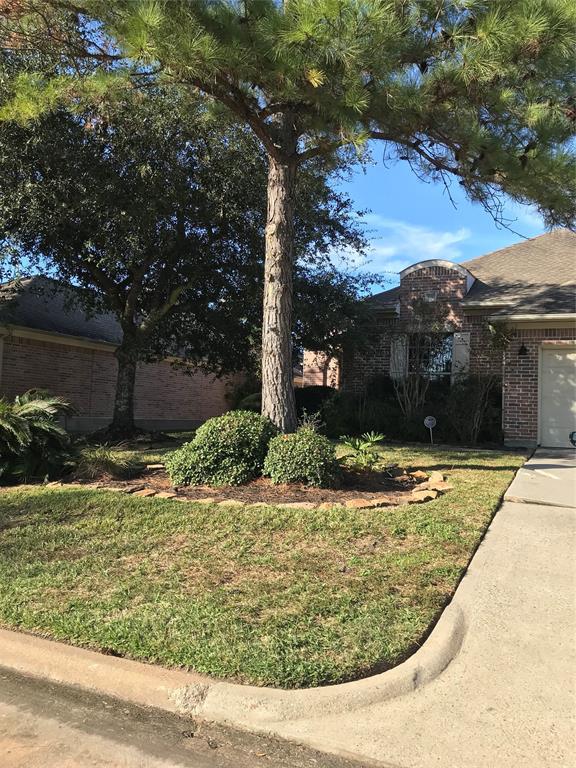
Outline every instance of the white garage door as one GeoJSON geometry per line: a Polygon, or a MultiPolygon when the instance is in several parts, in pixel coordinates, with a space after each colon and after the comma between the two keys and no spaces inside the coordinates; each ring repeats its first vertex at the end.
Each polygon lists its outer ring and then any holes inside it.
{"type": "Polygon", "coordinates": [[[572,431],[576,431],[576,348],[560,349],[545,348],[542,350],[540,392],[540,441],[543,446],[552,447],[570,447],[569,435],[572,431]]]}

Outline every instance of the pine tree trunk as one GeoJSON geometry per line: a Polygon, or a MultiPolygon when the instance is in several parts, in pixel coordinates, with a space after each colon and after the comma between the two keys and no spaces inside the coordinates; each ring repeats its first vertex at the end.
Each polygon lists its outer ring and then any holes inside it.
{"type": "Polygon", "coordinates": [[[284,147],[287,158],[284,162],[270,156],[268,175],[268,194],[265,254],[262,341],[262,414],[267,417],[283,432],[294,432],[297,424],[293,382],[292,339],[293,263],[293,248],[296,163],[291,157],[296,149],[296,138],[288,135],[284,147]]]}
{"type": "Polygon", "coordinates": [[[112,424],[108,427],[107,432],[118,437],[128,437],[137,432],[134,421],[134,395],[137,359],[135,355],[128,350],[119,347],[115,354],[118,364],[117,380],[112,424]]]}

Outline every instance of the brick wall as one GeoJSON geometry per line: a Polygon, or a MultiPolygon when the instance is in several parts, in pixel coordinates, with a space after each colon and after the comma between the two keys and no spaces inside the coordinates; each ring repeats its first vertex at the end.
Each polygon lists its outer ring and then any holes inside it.
{"type": "MultiPolygon", "coordinates": [[[[97,429],[108,424],[112,414],[116,379],[116,362],[113,352],[15,337],[4,337],[0,384],[0,394],[11,398],[31,388],[44,388],[69,400],[79,413],[69,421],[70,429],[97,429]]],[[[154,429],[187,428],[196,426],[205,420],[228,409],[226,398],[227,388],[233,384],[233,379],[219,379],[195,369],[191,376],[175,369],[167,362],[138,365],[135,394],[135,418],[143,426],[154,429]]]]}
{"type": "Polygon", "coordinates": [[[457,271],[441,266],[429,266],[411,272],[402,279],[399,294],[399,318],[394,318],[375,311],[374,324],[378,340],[370,354],[361,354],[353,349],[345,349],[342,356],[341,387],[351,391],[361,392],[367,381],[376,375],[390,375],[391,343],[395,335],[409,328],[414,301],[427,297],[443,304],[447,309],[447,324],[453,332],[470,333],[470,374],[493,373],[503,377],[503,430],[506,443],[527,446],[536,444],[538,436],[539,351],[543,343],[574,344],[576,335],[574,330],[557,328],[531,329],[517,329],[506,352],[494,348],[492,336],[488,328],[487,314],[477,314],[471,309],[467,315],[461,301],[466,294],[466,277],[457,271]],[[518,350],[523,343],[528,354],[518,357],[518,350]]]}
{"type": "Polygon", "coordinates": [[[488,328],[488,315],[474,315],[472,316],[464,316],[462,324],[462,332],[470,332],[470,373],[480,375],[493,374],[501,376],[503,365],[503,352],[494,347],[492,336],[488,328]]]}
{"type": "Polygon", "coordinates": [[[466,292],[466,277],[454,270],[439,265],[416,270],[402,279],[399,297],[400,312],[398,319],[375,315],[378,337],[374,349],[367,355],[358,354],[354,349],[344,350],[343,357],[342,386],[351,391],[361,391],[368,380],[377,375],[390,375],[391,344],[393,337],[409,325],[413,317],[412,309],[414,302],[431,294],[437,295],[433,302],[442,304],[446,312],[446,322],[451,331],[470,332],[470,372],[476,374],[492,372],[502,374],[502,353],[493,349],[491,336],[488,330],[486,316],[467,316],[461,302],[466,292]]]}
{"type": "Polygon", "coordinates": [[[416,300],[423,299],[428,295],[436,294],[436,298],[430,303],[440,304],[447,309],[446,321],[452,326],[455,331],[461,329],[464,317],[461,302],[466,293],[466,277],[454,270],[439,266],[431,266],[412,271],[401,280],[401,288],[399,298],[401,324],[409,323],[413,315],[413,305],[416,300]]]}
{"type": "Polygon", "coordinates": [[[574,329],[518,329],[504,355],[503,396],[503,427],[505,441],[509,444],[517,444],[525,446],[535,445],[538,438],[539,380],[539,351],[543,344],[556,343],[563,346],[574,344],[576,340],[576,333],[574,329]],[[520,357],[518,353],[523,344],[527,353],[520,357]]]}
{"type": "Polygon", "coordinates": [[[359,352],[355,349],[350,347],[343,350],[342,361],[341,384],[342,388],[354,392],[361,392],[370,379],[378,375],[388,375],[390,371],[391,340],[398,327],[398,321],[394,318],[386,318],[375,314],[375,331],[377,335],[376,341],[369,353],[359,352]]]}
{"type": "Polygon", "coordinates": [[[303,360],[303,367],[302,386],[330,386],[338,389],[340,383],[340,366],[338,360],[334,357],[329,357],[324,353],[305,350],[303,360]]]}

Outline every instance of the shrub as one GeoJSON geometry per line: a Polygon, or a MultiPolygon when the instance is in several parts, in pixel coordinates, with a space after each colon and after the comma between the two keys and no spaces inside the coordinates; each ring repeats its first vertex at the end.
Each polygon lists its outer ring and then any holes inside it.
{"type": "Polygon", "coordinates": [[[241,400],[238,406],[239,410],[251,411],[257,413],[261,413],[261,392],[251,393],[253,394],[248,395],[241,400]]]}
{"type": "Polygon", "coordinates": [[[475,375],[461,380],[452,387],[449,398],[445,401],[445,410],[447,422],[457,440],[468,444],[475,445],[481,437],[486,441],[501,442],[501,396],[502,388],[500,379],[493,375],[475,375]]]}
{"type": "Polygon", "coordinates": [[[260,394],[261,390],[261,382],[253,374],[242,378],[242,379],[233,386],[227,388],[226,399],[231,410],[244,410],[243,403],[246,398],[260,394]]]}
{"type": "Polygon", "coordinates": [[[269,442],[277,433],[277,428],[267,419],[250,411],[233,411],[208,420],[197,431],[194,439],[167,457],[166,468],[174,485],[193,485],[204,484],[217,486],[228,485],[239,485],[247,482],[261,474],[269,442]]]}
{"type": "Polygon", "coordinates": [[[402,418],[394,401],[383,401],[360,394],[348,392],[338,392],[324,404],[321,413],[325,426],[323,430],[330,437],[337,438],[344,434],[358,435],[369,430],[375,430],[390,435],[396,428],[396,423],[402,418]]]}
{"type": "Polygon", "coordinates": [[[61,415],[72,411],[70,404],[60,397],[51,396],[48,392],[40,390],[31,390],[17,397],[11,402],[0,398],[0,477],[12,480],[17,477],[23,479],[44,478],[60,473],[69,459],[69,450],[70,440],[66,430],[57,422],[61,415]]]}
{"type": "Polygon", "coordinates": [[[302,426],[296,433],[277,436],[271,441],[264,465],[264,474],[272,479],[273,483],[285,483],[298,482],[320,487],[328,487],[335,484],[339,475],[339,466],[337,461],[333,444],[326,438],[308,426],[302,426]]]}
{"type": "Polygon", "coordinates": [[[295,397],[297,413],[301,417],[304,413],[309,414],[315,414],[321,411],[323,404],[334,395],[335,389],[327,386],[313,385],[295,389],[295,397]]]}
{"type": "Polygon", "coordinates": [[[342,458],[342,462],[351,468],[360,471],[372,470],[379,461],[381,457],[375,446],[385,438],[383,434],[372,432],[368,432],[359,437],[354,437],[344,436],[340,438],[348,453],[342,458]]]}
{"type": "Polygon", "coordinates": [[[101,477],[106,477],[114,479],[122,479],[131,477],[137,472],[139,465],[134,456],[124,450],[122,444],[115,446],[102,445],[94,446],[85,446],[79,450],[74,473],[76,477],[87,479],[95,479],[101,477]]]}

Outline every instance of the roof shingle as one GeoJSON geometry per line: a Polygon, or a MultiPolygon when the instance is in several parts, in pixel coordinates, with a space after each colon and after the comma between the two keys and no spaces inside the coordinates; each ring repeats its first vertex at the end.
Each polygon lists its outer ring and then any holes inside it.
{"type": "Polygon", "coordinates": [[[12,325],[87,339],[116,345],[121,342],[122,335],[121,328],[115,316],[111,313],[87,313],[78,303],[78,289],[65,286],[58,282],[43,276],[36,276],[19,281],[8,283],[0,287],[0,325],[12,325]]]}

